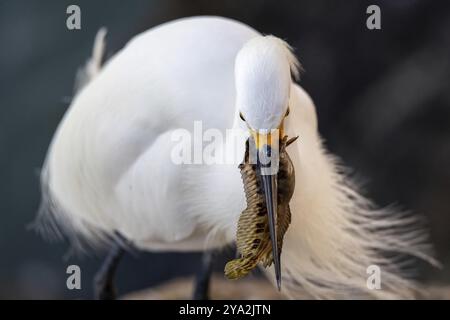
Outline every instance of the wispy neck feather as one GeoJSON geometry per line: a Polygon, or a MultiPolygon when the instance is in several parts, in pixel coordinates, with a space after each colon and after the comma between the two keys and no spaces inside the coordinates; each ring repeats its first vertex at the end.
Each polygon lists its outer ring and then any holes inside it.
{"type": "MultiPolygon", "coordinates": [[[[283,285],[282,292],[292,298],[304,298],[306,293],[315,298],[323,299],[350,298],[363,298],[400,299],[417,297],[418,287],[411,277],[417,258],[438,266],[438,264],[430,255],[427,234],[419,218],[391,209],[377,209],[371,202],[361,195],[336,158],[325,151],[318,135],[314,130],[303,129],[299,141],[288,150],[294,163],[296,184],[294,195],[291,201],[292,222],[286,234],[282,251],[283,285]],[[367,284],[371,265],[380,269],[381,289],[370,288],[367,284]]],[[[272,274],[268,279],[274,279],[272,274]]]]}

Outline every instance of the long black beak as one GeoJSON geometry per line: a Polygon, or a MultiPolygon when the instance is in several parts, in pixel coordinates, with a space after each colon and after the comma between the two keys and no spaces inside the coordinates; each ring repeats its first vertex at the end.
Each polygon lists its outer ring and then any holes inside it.
{"type": "MultiPolygon", "coordinates": [[[[265,201],[267,209],[270,235],[272,246],[272,252],[274,264],[277,285],[279,291],[281,288],[281,275],[280,254],[278,246],[276,225],[277,213],[277,174],[270,173],[267,169],[271,162],[264,161],[260,161],[260,157],[267,159],[271,157],[271,151],[270,146],[265,145],[260,151],[257,164],[258,164],[258,171],[260,174],[263,186],[265,198],[265,201]]],[[[278,161],[278,159],[271,159],[271,161],[278,161]]]]}

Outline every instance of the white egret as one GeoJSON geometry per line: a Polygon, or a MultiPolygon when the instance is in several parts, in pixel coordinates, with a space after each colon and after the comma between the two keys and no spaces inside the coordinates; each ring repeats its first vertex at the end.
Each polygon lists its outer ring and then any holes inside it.
{"type": "MultiPolygon", "coordinates": [[[[236,164],[175,164],[170,157],[174,148],[173,133],[181,127],[192,133],[195,121],[201,121],[204,130],[214,128],[222,132],[230,128],[248,130],[260,138],[270,129],[283,129],[288,136],[300,136],[299,140],[288,148],[295,170],[296,187],[291,202],[292,222],[285,236],[281,260],[282,292],[292,298],[305,291],[315,298],[333,298],[365,295],[380,298],[414,297],[415,283],[402,276],[401,267],[404,261],[382,251],[410,255],[434,262],[429,256],[426,235],[417,225],[415,219],[389,210],[377,210],[357,191],[336,159],[326,152],[319,134],[314,104],[306,92],[290,78],[297,75],[299,65],[291,49],[284,41],[272,36],[264,36],[242,23],[219,17],[195,17],[177,20],[151,29],[137,36],[100,68],[104,32],[99,33],[92,58],[85,73],[85,83],[76,95],[55,134],[48,152],[42,175],[44,202],[39,218],[49,230],[67,235],[76,245],[81,238],[91,245],[109,245],[117,232],[139,249],[153,251],[200,251],[223,247],[234,242],[239,215],[246,206],[241,177],[236,164]],[[376,264],[381,270],[382,290],[371,290],[367,286],[367,268],[376,264]]],[[[117,260],[121,251],[116,249],[110,256],[109,260],[117,260]]],[[[276,215],[276,210],[267,201],[269,214],[276,215]]],[[[221,153],[232,152],[222,145],[221,153]]],[[[280,265],[275,254],[275,264],[280,265]]]]}

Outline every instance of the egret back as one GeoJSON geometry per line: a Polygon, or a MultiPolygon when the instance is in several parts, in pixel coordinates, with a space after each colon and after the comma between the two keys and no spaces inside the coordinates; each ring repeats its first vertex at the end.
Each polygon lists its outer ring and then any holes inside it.
{"type": "MultiPolygon", "coordinates": [[[[189,188],[183,186],[183,176],[179,167],[171,162],[170,151],[174,144],[170,134],[175,130],[184,128],[193,133],[193,121],[201,121],[204,130],[211,128],[224,130],[233,126],[235,108],[234,61],[238,51],[249,39],[258,35],[256,31],[238,22],[218,17],[198,17],[183,19],[158,26],[135,37],[120,51],[109,60],[98,74],[78,92],[60,124],[50,146],[44,170],[43,181],[50,199],[52,209],[45,214],[50,226],[60,225],[66,234],[79,234],[91,244],[101,243],[107,234],[119,231],[139,245],[145,243],[152,248],[168,242],[170,246],[183,250],[183,245],[171,243],[191,235],[195,237],[196,218],[188,214],[194,209],[186,208],[186,197],[192,197],[189,188]]],[[[203,249],[203,241],[197,240],[185,249],[203,249]]],[[[202,181],[211,179],[198,177],[202,181]]]]}

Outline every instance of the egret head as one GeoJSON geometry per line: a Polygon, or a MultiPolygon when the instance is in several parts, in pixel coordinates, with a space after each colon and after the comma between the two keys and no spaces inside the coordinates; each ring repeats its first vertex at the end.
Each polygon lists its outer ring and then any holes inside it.
{"type": "Polygon", "coordinates": [[[256,161],[264,192],[268,215],[275,269],[278,286],[280,287],[281,279],[280,259],[276,233],[277,199],[278,194],[277,187],[278,153],[279,140],[283,133],[283,122],[289,111],[289,101],[292,77],[298,77],[299,64],[287,43],[280,39],[273,36],[263,36],[253,38],[245,44],[236,57],[235,66],[236,106],[251,135],[254,147],[250,149],[256,151],[256,161]]]}
{"type": "Polygon", "coordinates": [[[239,52],[235,60],[236,105],[249,127],[254,130],[269,130],[279,128],[288,108],[291,84],[292,84],[291,76],[298,77],[299,64],[292,52],[288,44],[282,40],[273,36],[256,37],[247,42],[239,52]]]}

